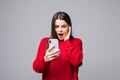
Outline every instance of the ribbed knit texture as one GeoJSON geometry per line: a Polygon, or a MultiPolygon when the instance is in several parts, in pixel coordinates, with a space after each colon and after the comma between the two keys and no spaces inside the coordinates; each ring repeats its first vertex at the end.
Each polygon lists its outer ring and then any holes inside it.
{"type": "Polygon", "coordinates": [[[60,51],[61,52],[59,57],[49,62],[45,62],[44,57],[46,50],[48,42],[48,39],[50,38],[43,38],[40,42],[40,44],[38,48],[37,55],[33,63],[33,67],[34,71],[36,71],[38,73],[42,73],[42,80],[78,80],[78,69],[79,67],[82,63],[83,58],[82,47],[82,43],[81,39],[77,38],[73,38],[69,40],[63,41],[59,41],[59,45],[60,51]]]}

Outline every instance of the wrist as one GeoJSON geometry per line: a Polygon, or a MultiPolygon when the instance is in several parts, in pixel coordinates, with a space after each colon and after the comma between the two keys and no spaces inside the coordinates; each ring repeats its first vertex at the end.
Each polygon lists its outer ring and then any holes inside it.
{"type": "Polygon", "coordinates": [[[67,39],[64,39],[64,41],[69,40],[69,38],[65,38],[67,39]]]}

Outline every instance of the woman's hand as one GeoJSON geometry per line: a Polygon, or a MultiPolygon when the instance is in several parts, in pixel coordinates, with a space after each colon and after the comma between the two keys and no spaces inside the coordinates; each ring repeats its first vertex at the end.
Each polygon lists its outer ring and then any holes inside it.
{"type": "Polygon", "coordinates": [[[64,41],[70,38],[71,32],[71,27],[69,25],[69,31],[67,35],[64,39],[64,41]]]}
{"type": "Polygon", "coordinates": [[[44,55],[44,60],[47,62],[51,61],[59,56],[60,52],[60,50],[59,49],[54,51],[51,50],[55,47],[54,46],[50,46],[47,50],[45,56],[44,55]]]}

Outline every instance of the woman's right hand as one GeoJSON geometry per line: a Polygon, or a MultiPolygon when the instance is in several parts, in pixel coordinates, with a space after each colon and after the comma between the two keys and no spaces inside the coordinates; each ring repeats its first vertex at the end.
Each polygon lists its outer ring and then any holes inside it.
{"type": "Polygon", "coordinates": [[[55,47],[54,46],[50,46],[46,51],[46,53],[44,57],[44,60],[47,62],[51,61],[56,58],[59,57],[60,51],[59,49],[54,51],[51,50],[55,47]]]}

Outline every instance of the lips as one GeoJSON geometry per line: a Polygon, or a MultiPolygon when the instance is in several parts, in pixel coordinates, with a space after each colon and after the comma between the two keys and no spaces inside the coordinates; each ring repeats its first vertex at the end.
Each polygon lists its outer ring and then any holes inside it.
{"type": "Polygon", "coordinates": [[[59,38],[63,37],[63,33],[58,33],[58,37],[61,37],[59,38]]]}
{"type": "Polygon", "coordinates": [[[63,36],[63,34],[61,33],[57,34],[60,36],[63,36]]]}

